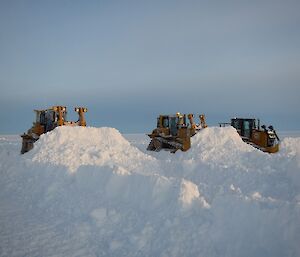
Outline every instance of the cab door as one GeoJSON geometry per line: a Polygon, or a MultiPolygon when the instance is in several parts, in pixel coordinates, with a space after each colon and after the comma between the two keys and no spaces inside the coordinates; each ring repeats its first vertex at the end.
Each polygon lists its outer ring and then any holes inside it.
{"type": "Polygon", "coordinates": [[[178,131],[177,124],[177,117],[171,117],[170,120],[170,132],[172,136],[176,136],[178,131]]]}
{"type": "Polygon", "coordinates": [[[243,123],[242,132],[242,136],[248,138],[250,138],[251,134],[251,124],[250,120],[244,120],[243,123]]]}

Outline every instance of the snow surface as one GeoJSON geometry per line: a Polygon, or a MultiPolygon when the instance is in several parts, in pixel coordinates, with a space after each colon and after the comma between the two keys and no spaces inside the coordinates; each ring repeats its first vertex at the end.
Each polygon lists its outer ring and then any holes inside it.
{"type": "Polygon", "coordinates": [[[287,137],[282,140],[279,153],[271,155],[259,151],[244,143],[232,127],[221,128],[213,127],[204,129],[192,138],[192,147],[187,153],[147,152],[145,149],[150,140],[143,136],[131,136],[126,139],[114,128],[70,127],[60,127],[42,136],[35,144],[34,150],[20,156],[20,140],[0,135],[0,256],[210,256],[300,256],[300,137],[287,137]]]}

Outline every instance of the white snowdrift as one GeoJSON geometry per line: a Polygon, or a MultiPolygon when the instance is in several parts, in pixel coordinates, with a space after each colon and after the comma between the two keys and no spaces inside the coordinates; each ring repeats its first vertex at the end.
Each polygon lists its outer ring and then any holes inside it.
{"type": "MultiPolygon", "coordinates": [[[[300,222],[300,138],[287,138],[282,141],[280,153],[273,155],[263,153],[244,143],[233,128],[206,128],[192,138],[192,148],[186,153],[179,152],[172,154],[165,152],[160,153],[141,151],[129,143],[115,128],[74,128],[62,127],[42,136],[32,151],[22,156],[19,155],[20,142],[0,138],[0,256],[204,256],[208,257],[223,256],[300,256],[299,240],[300,222]]],[[[141,147],[146,147],[143,137],[141,147]]],[[[138,136],[134,140],[137,145],[138,136]]]]}
{"type": "Polygon", "coordinates": [[[56,129],[41,136],[39,140],[35,144],[34,149],[28,153],[29,157],[34,161],[66,166],[72,172],[76,171],[81,166],[88,165],[116,167],[117,172],[124,173],[130,172],[138,167],[141,169],[145,162],[146,161],[151,161],[155,163],[154,159],[148,155],[144,154],[134,147],[114,128],[72,127],[58,127],[56,129]]]}
{"type": "Polygon", "coordinates": [[[191,142],[192,146],[191,150],[185,154],[180,152],[180,158],[184,160],[188,160],[191,162],[204,163],[212,167],[225,168],[235,168],[237,167],[241,170],[247,170],[254,164],[253,159],[262,158],[263,155],[267,155],[249,145],[242,141],[242,140],[236,131],[233,127],[227,127],[223,128],[215,127],[211,127],[204,129],[197,134],[191,138],[191,142]]]}

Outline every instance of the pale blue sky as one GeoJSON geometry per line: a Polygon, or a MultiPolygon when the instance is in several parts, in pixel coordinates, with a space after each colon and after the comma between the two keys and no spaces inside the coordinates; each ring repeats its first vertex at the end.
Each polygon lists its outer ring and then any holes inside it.
{"type": "Polygon", "coordinates": [[[112,126],[125,133],[150,132],[156,124],[156,116],[160,113],[190,112],[206,114],[209,126],[221,121],[227,121],[233,116],[255,116],[281,130],[300,130],[300,1],[285,0],[259,1],[115,1],[24,1],[0,0],[0,99],[1,115],[0,134],[22,133],[30,127],[34,118],[33,109],[41,109],[56,105],[67,105],[70,119],[77,119],[72,108],[77,105],[83,105],[89,108],[87,119],[89,124],[95,126],[112,126]]]}

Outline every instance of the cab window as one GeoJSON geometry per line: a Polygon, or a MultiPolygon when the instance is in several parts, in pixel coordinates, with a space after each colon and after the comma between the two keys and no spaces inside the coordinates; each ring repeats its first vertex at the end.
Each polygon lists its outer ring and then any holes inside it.
{"type": "Polygon", "coordinates": [[[233,120],[232,122],[232,126],[238,130],[240,130],[241,129],[240,120],[233,120]]]}
{"type": "Polygon", "coordinates": [[[164,119],[163,117],[163,126],[164,128],[168,128],[169,126],[169,120],[166,116],[164,119]]]}

